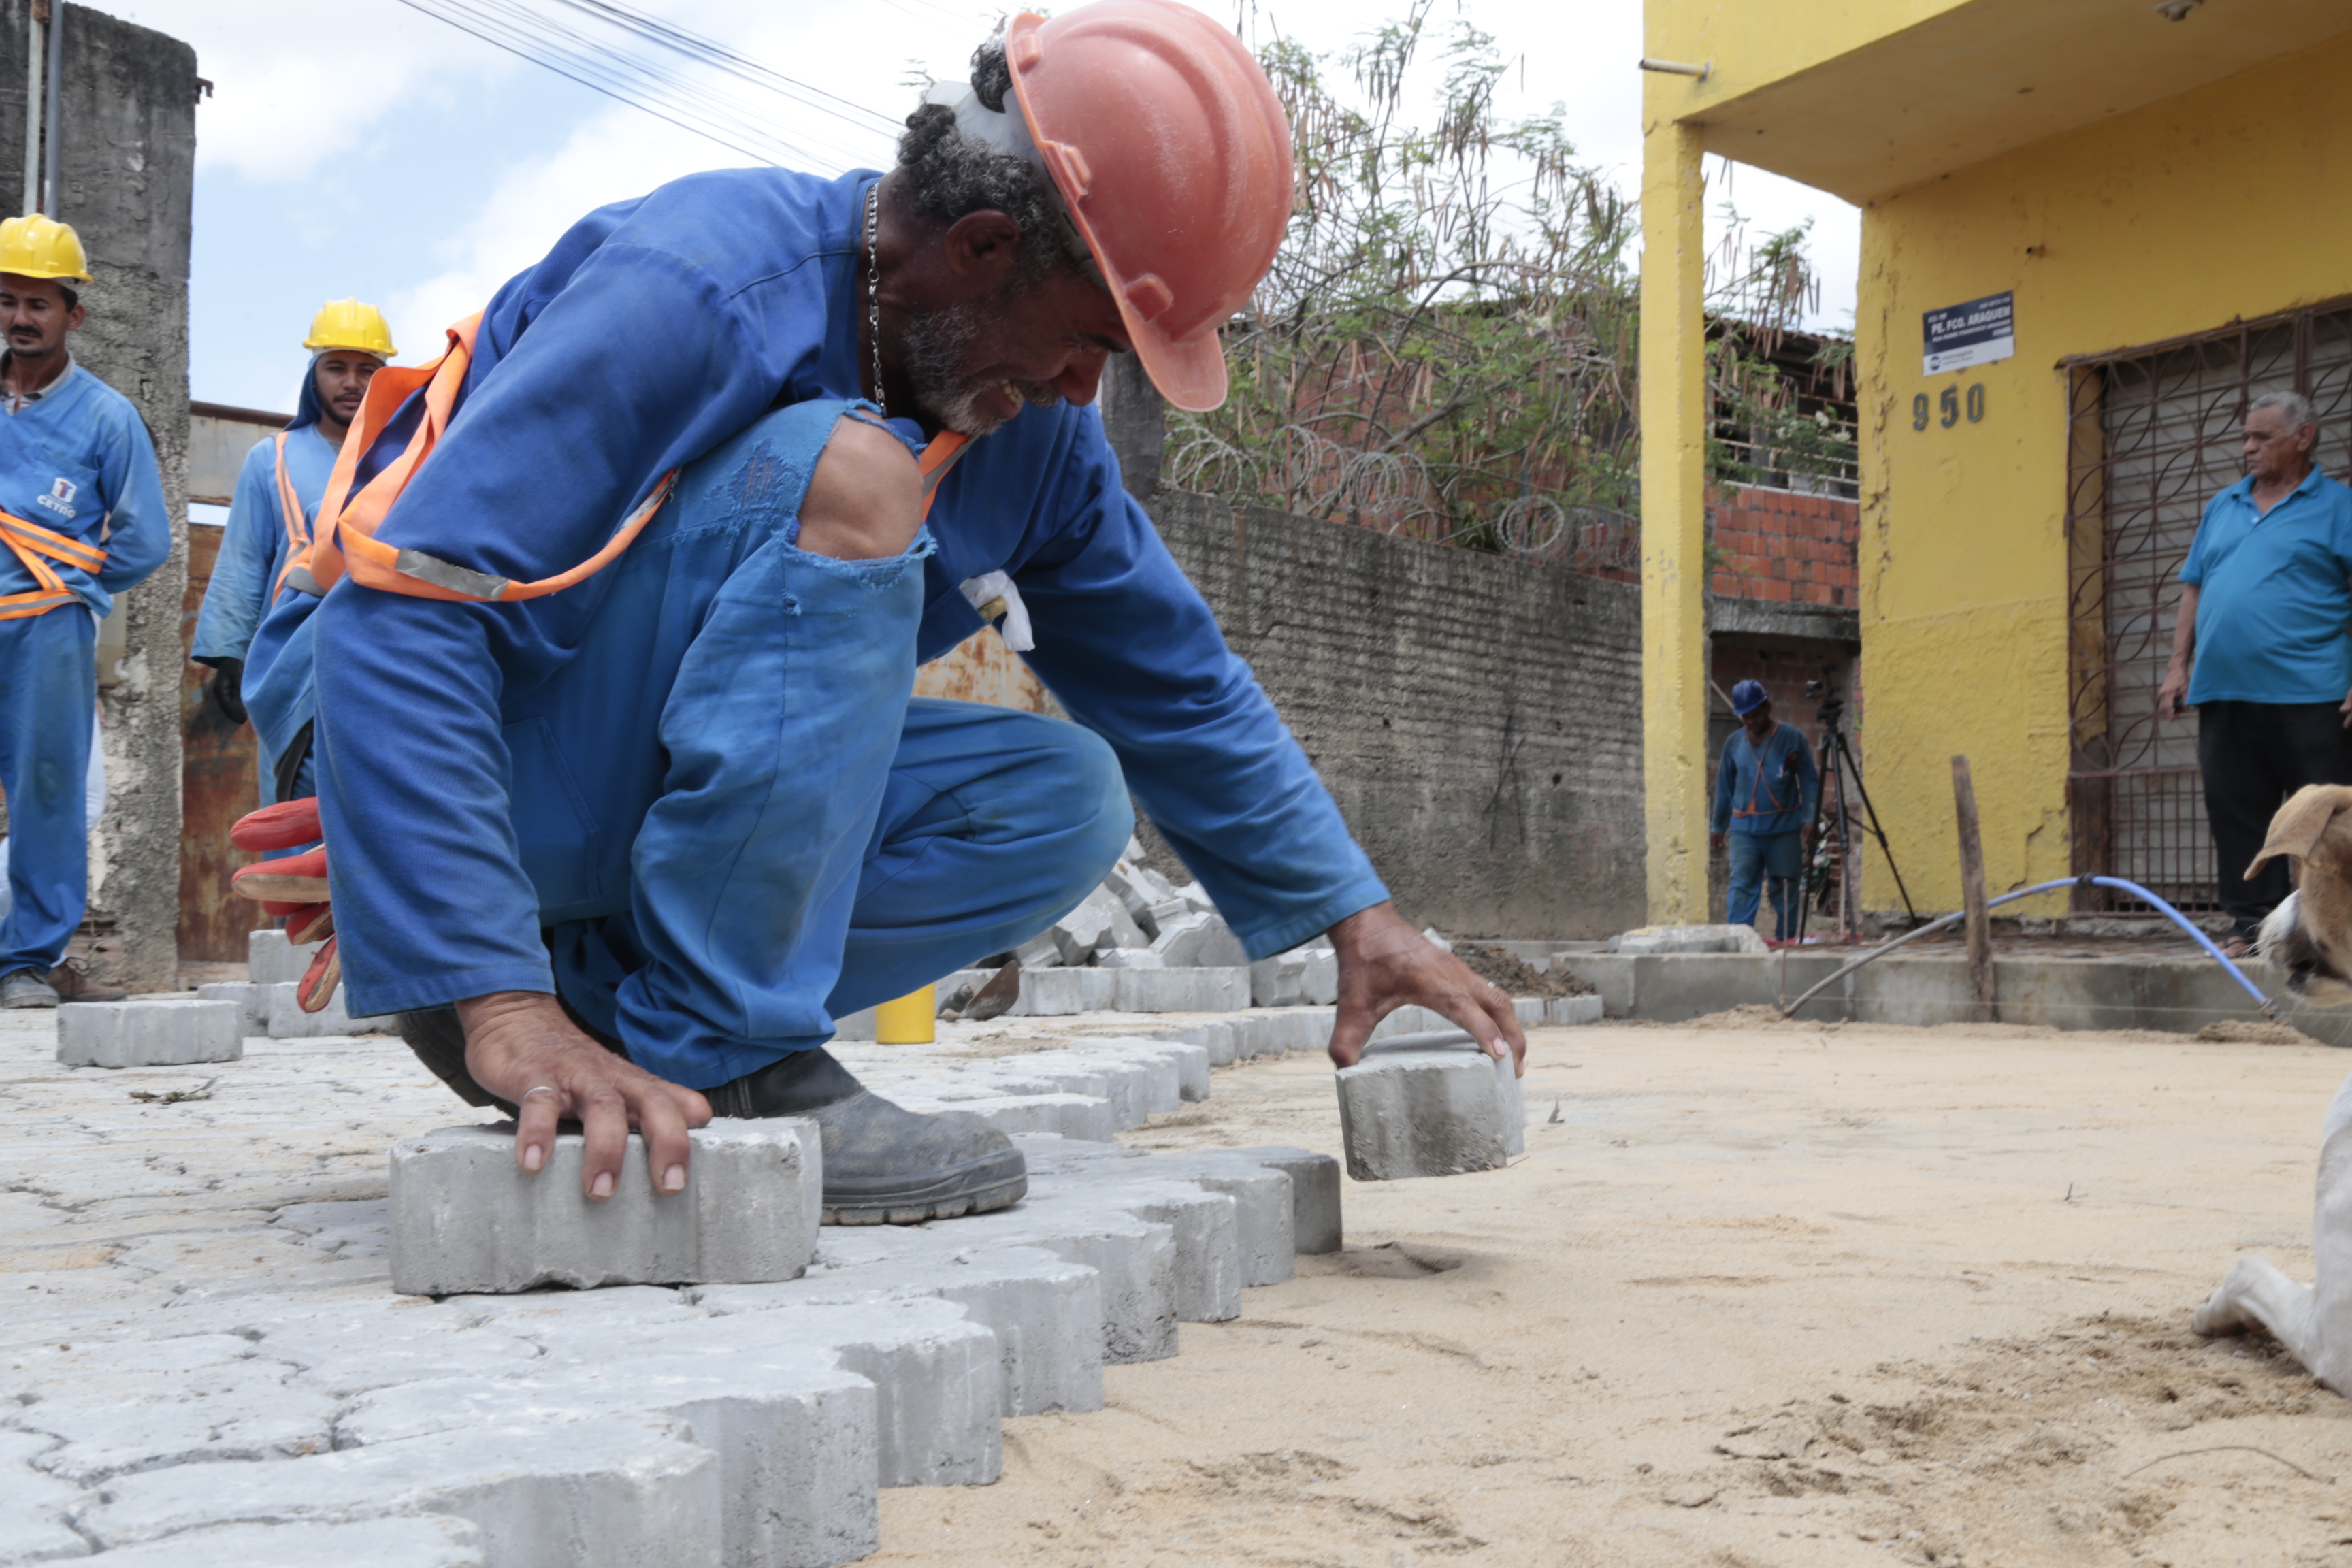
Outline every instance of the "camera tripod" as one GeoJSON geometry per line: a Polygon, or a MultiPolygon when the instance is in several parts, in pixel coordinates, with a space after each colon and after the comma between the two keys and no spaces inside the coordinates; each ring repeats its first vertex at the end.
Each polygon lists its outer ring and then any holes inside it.
{"type": "Polygon", "coordinates": [[[1818,759],[1822,785],[1813,816],[1813,849],[1802,872],[1795,941],[1802,942],[1807,918],[1818,896],[1826,891],[1828,874],[1821,828],[1824,810],[1832,811],[1837,857],[1838,915],[1841,929],[1849,934],[1858,930],[1859,899],[1853,869],[1853,828],[1858,825],[1850,809],[1846,785],[1849,777],[1863,814],[1858,826],[1878,843],[1908,913],[1916,923],[1917,918],[1889,844],[1877,817],[1842,723],[1844,700],[1833,691],[1822,696],[1822,681],[1807,681],[1807,695],[1822,698],[1817,718],[1824,729],[1818,759]]]}

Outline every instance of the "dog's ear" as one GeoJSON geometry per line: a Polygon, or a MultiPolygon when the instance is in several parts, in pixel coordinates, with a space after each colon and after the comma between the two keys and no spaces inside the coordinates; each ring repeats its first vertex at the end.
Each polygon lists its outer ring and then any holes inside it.
{"type": "Polygon", "coordinates": [[[2269,860],[2284,854],[2299,861],[2309,857],[2318,842],[2339,814],[2352,809],[2352,787],[2314,784],[2300,789],[2279,808],[2269,826],[2266,841],[2244,874],[2250,879],[2269,860]]]}

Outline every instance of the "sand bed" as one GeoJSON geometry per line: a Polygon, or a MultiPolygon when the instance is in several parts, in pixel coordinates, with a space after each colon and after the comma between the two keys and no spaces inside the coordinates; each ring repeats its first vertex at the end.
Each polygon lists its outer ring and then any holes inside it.
{"type": "MultiPolygon", "coordinates": [[[[1104,1414],[1007,1422],[1005,1479],[990,1489],[885,1492],[881,1563],[2352,1563],[2352,1411],[2265,1342],[2197,1341],[2187,1317],[2240,1252],[2260,1251],[2307,1279],[2309,1194],[2321,1111],[2352,1060],[2326,1047],[2000,1029],[1719,1026],[1539,1030],[1528,1079],[1530,1153],[1504,1173],[1348,1188],[1349,1246],[1286,1285],[1248,1291],[1241,1321],[1185,1327],[1180,1359],[1110,1370],[1104,1414]]],[[[1337,1152],[1337,1115],[1328,1067],[1298,1058],[1217,1074],[1214,1100],[1127,1137],[1147,1148],[1286,1142],[1337,1152]]]]}

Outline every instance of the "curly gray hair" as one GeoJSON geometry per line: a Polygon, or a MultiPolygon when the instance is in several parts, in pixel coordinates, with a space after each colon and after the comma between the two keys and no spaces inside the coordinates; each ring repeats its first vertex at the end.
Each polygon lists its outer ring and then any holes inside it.
{"type": "MultiPolygon", "coordinates": [[[[1035,283],[1060,268],[1076,265],[1064,241],[1065,219],[1047,175],[1030,162],[961,133],[953,108],[927,102],[908,116],[898,149],[898,163],[908,176],[918,211],[949,224],[972,212],[993,209],[1007,214],[1021,228],[1020,265],[1013,280],[1019,287],[1035,283]]],[[[1002,35],[984,42],[972,56],[971,81],[974,95],[991,110],[1004,112],[1013,84],[1002,35]]]]}

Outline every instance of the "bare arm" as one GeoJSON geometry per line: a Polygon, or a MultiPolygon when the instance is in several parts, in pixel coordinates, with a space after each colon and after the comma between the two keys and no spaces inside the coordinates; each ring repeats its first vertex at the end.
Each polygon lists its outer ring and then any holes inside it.
{"type": "MultiPolygon", "coordinates": [[[[2169,663],[2158,693],[2158,707],[2159,714],[2169,715],[2183,711],[2193,657],[2200,590],[2195,584],[2184,585],[2179,607],[2169,663]]],[[[2347,712],[2352,712],[2352,697],[2347,698],[2347,712]]]]}

